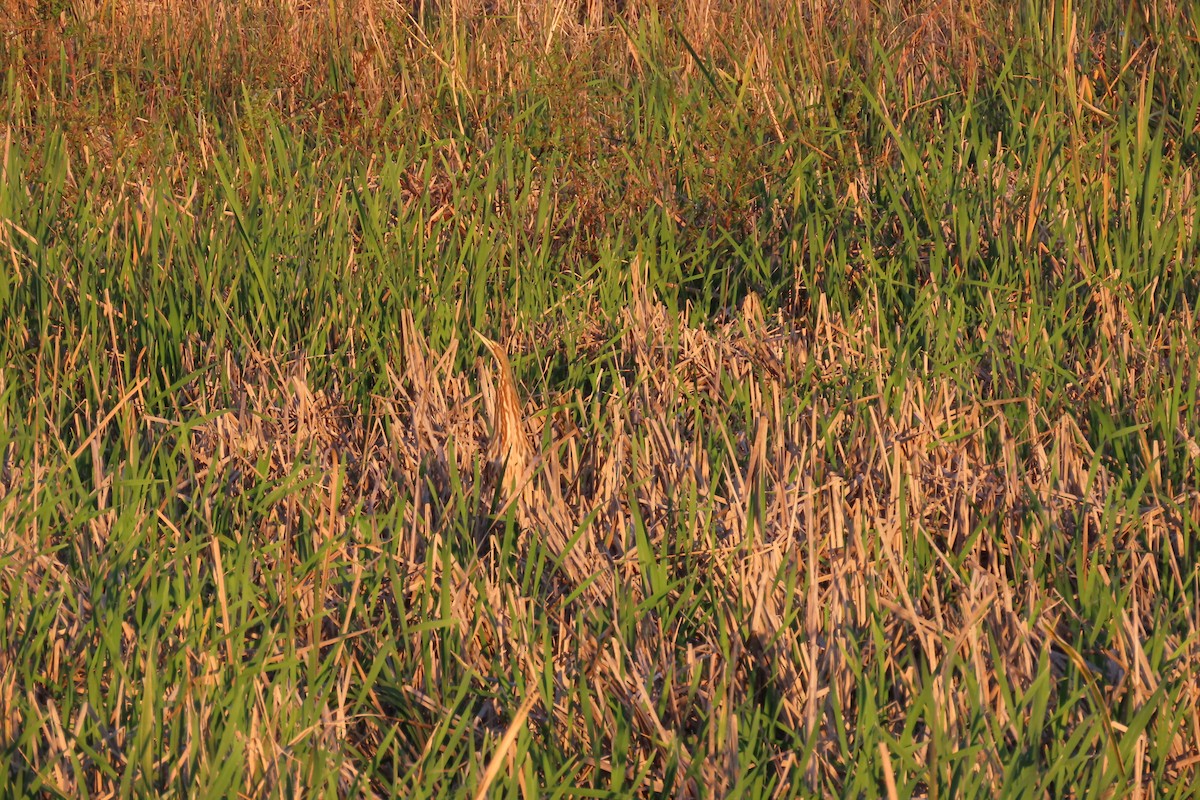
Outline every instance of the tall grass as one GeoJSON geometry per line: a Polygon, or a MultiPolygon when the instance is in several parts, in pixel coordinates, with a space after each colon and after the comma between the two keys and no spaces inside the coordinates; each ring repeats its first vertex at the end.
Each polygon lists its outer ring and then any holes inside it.
{"type": "Polygon", "coordinates": [[[1190,796],[1199,760],[1200,339],[1195,180],[1200,142],[1199,32],[1185,6],[1100,3],[732,4],[262,3],[7,3],[0,223],[0,784],[9,796],[887,796],[1190,796]],[[523,405],[521,427],[502,424],[505,397],[523,405]]]}

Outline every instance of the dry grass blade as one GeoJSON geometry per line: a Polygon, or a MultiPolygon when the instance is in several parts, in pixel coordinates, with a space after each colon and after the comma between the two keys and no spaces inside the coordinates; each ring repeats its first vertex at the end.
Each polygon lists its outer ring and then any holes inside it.
{"type": "Polygon", "coordinates": [[[530,694],[517,710],[499,742],[474,794],[474,800],[485,800],[488,790],[501,770],[504,762],[513,744],[516,740],[530,712],[538,699],[537,691],[531,687],[530,694]]]}

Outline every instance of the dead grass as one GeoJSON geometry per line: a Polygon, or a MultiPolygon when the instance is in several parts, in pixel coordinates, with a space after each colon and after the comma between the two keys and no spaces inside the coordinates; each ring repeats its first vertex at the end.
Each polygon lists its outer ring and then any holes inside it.
{"type": "MultiPolygon", "coordinates": [[[[411,326],[388,393],[365,418],[340,398],[308,387],[305,364],[252,356],[242,369],[226,358],[185,392],[196,420],[176,496],[212,525],[209,494],[253,491],[257,482],[298,487],[267,506],[258,524],[237,534],[250,540],[260,581],[295,567],[305,538],[342,572],[342,580],[291,586],[288,601],[314,628],[296,651],[337,648],[334,683],[349,687],[368,666],[360,648],[372,631],[349,626],[360,573],[379,569],[366,525],[372,511],[411,497],[391,534],[402,539],[383,600],[417,621],[430,615],[430,595],[448,591],[459,641],[451,650],[438,635],[401,642],[397,658],[425,660],[403,691],[439,716],[441,661],[453,659],[485,683],[514,671],[542,693],[530,710],[537,736],[553,740],[588,771],[620,769],[662,783],[673,762],[683,771],[666,789],[689,796],[726,793],[741,770],[734,710],[769,685],[785,725],[814,738],[805,780],[814,787],[837,783],[845,770],[838,738],[853,734],[862,708],[861,663],[886,674],[891,701],[877,710],[885,727],[902,728],[915,697],[932,692],[931,724],[965,741],[973,714],[987,708],[1001,730],[1017,735],[1004,693],[1029,691],[1046,656],[1060,677],[1077,655],[1058,633],[1072,601],[1036,579],[1030,553],[1076,540],[1076,557],[1098,564],[1135,611],[1115,621],[1105,658],[1086,666],[1105,678],[1094,712],[1145,701],[1166,683],[1178,687],[1190,718],[1200,697],[1194,641],[1168,637],[1164,665],[1151,667],[1143,644],[1164,585],[1188,593],[1186,574],[1161,574],[1157,551],[1176,564],[1186,558],[1179,514],[1200,515],[1195,480],[1134,507],[1111,505],[1112,479],[1070,414],[1048,419],[1032,404],[1026,430],[1010,429],[996,407],[1025,400],[972,401],[953,383],[918,375],[886,387],[888,356],[873,345],[870,308],[852,320],[824,314],[812,330],[789,329],[748,299],[742,314],[710,331],[681,324],[643,287],[624,316],[608,322],[618,360],[628,365],[588,419],[546,418],[541,446],[510,404],[519,401],[503,347],[483,340],[498,366],[483,391],[453,368],[456,342],[435,353],[411,326]],[[553,563],[549,579],[527,594],[498,547],[445,557],[455,498],[476,496],[515,509],[522,538],[542,539],[553,563]],[[611,751],[617,732],[612,706],[598,705],[586,734],[578,725],[580,681],[625,710],[632,729],[624,765],[595,762],[590,754],[611,751]],[[629,595],[675,606],[682,577],[707,589],[703,615],[689,621],[652,611],[630,619],[629,595]],[[793,401],[807,387],[837,387],[844,371],[862,368],[877,374],[879,393],[843,402],[820,390],[807,407],[793,401]],[[483,453],[508,476],[501,491],[470,483],[483,453]],[[529,640],[534,613],[555,639],[529,640]],[[630,638],[605,635],[601,621],[637,630],[630,638]],[[215,400],[222,383],[238,398],[226,411],[215,400]],[[318,609],[346,609],[343,623],[334,615],[317,624],[318,609]],[[733,415],[730,382],[748,399],[733,415]]],[[[48,700],[14,696],[16,675],[8,667],[2,719],[46,727],[30,764],[61,793],[117,790],[99,771],[70,772],[71,747],[48,700]]],[[[251,793],[300,779],[272,727],[272,708],[262,697],[279,688],[266,671],[245,685],[252,708],[245,784],[251,793]]],[[[323,713],[322,747],[368,753],[381,742],[396,712],[379,700],[371,715],[348,710],[344,695],[323,713]]],[[[204,725],[213,673],[212,652],[185,653],[200,671],[168,701],[188,727],[204,725]]],[[[25,492],[38,467],[17,463],[6,469],[7,551],[33,532],[12,525],[14,492],[25,492]]],[[[7,585],[36,586],[62,573],[53,557],[9,562],[7,585]]],[[[49,648],[67,647],[87,611],[63,608],[47,633],[49,648]]],[[[101,505],[88,546],[103,553],[118,515],[101,505]]],[[[1199,741],[1187,727],[1167,747],[1174,763],[1187,764],[1199,741]]],[[[998,786],[1004,778],[990,744],[979,750],[972,765],[998,786]]],[[[937,768],[928,740],[910,755],[913,770],[937,768]]],[[[482,736],[505,727],[498,708],[475,718],[482,736]]],[[[166,525],[160,547],[177,548],[187,539],[157,510],[166,525]]],[[[766,754],[785,774],[799,756],[786,748],[766,754]]],[[[229,602],[217,587],[218,630],[229,630],[229,602]]],[[[163,640],[186,636],[187,619],[162,629],[163,640]]],[[[479,511],[501,518],[485,535],[503,536],[505,510],[479,511]]],[[[528,421],[543,411],[533,398],[519,412],[528,421]]],[[[1125,400],[1137,402],[1143,383],[1128,381],[1125,400]]],[[[125,724],[111,731],[118,742],[137,733],[125,724]]]]}
{"type": "Polygon", "coordinates": [[[1186,11],[1170,3],[1126,16],[1136,35],[1117,40],[1112,15],[1064,4],[613,2],[7,2],[1,24],[8,62],[0,249],[12,270],[0,279],[0,744],[14,795],[535,795],[568,785],[624,796],[934,795],[937,791],[1079,796],[1186,794],[1200,762],[1196,524],[1200,520],[1194,156],[1200,120],[1186,93],[1193,58],[1156,31],[1186,31],[1186,11]]]}

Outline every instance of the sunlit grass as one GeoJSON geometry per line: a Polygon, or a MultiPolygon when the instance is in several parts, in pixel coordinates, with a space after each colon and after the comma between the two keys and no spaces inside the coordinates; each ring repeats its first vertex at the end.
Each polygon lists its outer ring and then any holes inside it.
{"type": "Polygon", "coordinates": [[[1191,796],[1197,767],[1200,360],[1195,179],[1200,131],[1196,30],[1186,14],[1073,4],[858,9],[667,6],[607,7],[419,5],[415,14],[363,0],[343,15],[284,3],[166,5],[154,13],[117,3],[90,17],[69,4],[15,5],[8,19],[0,235],[0,747],[8,796],[748,796],[1191,796]],[[496,362],[475,331],[504,348],[525,418],[527,470],[496,462],[496,362]]]}

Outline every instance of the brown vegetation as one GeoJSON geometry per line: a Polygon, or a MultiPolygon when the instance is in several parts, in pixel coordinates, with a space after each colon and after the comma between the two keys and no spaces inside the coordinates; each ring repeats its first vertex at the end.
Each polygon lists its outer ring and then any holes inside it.
{"type": "Polygon", "coordinates": [[[851,756],[868,726],[881,727],[880,794],[975,779],[1000,787],[1023,752],[1076,754],[1149,794],[1195,779],[1200,733],[1195,524],[1200,517],[1200,448],[1194,423],[1200,342],[1195,276],[1195,127],[1148,76],[1170,54],[1153,31],[1183,24],[1186,11],[1167,3],[1130,14],[1145,35],[1115,64],[1110,30],[1081,31],[1070,3],[1049,4],[1045,75],[1030,106],[966,111],[957,132],[939,101],[980,91],[1032,23],[1002,3],[484,1],[6,2],[5,192],[10,152],[28,155],[25,198],[54,182],[36,175],[52,123],[64,131],[63,196],[76,228],[51,215],[41,239],[6,218],[0,243],[15,271],[0,371],[0,443],[0,600],[19,610],[0,626],[0,750],[58,794],[116,794],[134,772],[153,787],[212,785],[221,772],[205,733],[245,701],[244,772],[222,785],[249,796],[326,787],[299,743],[336,765],[335,789],[385,794],[398,786],[537,794],[554,763],[575,783],[686,797],[725,796],[764,773],[775,796],[843,791],[876,754],[851,756]],[[772,267],[774,308],[748,279],[705,319],[673,278],[653,282],[639,235],[647,220],[706,244],[686,268],[719,271],[752,250],[772,267]],[[255,193],[262,205],[312,202],[271,229],[350,241],[346,261],[313,269],[292,252],[267,265],[262,283],[212,280],[211,297],[188,294],[228,259],[247,275],[257,242],[235,201],[255,193]],[[222,172],[220,194],[196,189],[230,163],[274,166],[283,130],[322,168],[349,153],[354,166],[317,193],[222,172]],[[663,107],[643,153],[610,107],[613,96],[659,75],[663,107]],[[558,292],[561,274],[600,264],[614,241],[626,248],[572,288],[607,299],[528,310],[517,290],[558,292]],[[1010,114],[1032,141],[966,142],[974,113],[1010,114]],[[595,364],[586,383],[523,385],[542,359],[595,364]],[[499,268],[442,284],[430,274],[471,269],[470,254],[497,242],[499,268]],[[150,269],[180,241],[153,291],[117,283],[118,269],[150,269]],[[420,246],[428,261],[384,291],[375,276],[420,246]],[[289,324],[290,301],[327,337],[315,357],[289,324]],[[507,140],[528,155],[524,177],[491,171],[507,140]],[[491,337],[471,338],[466,294],[478,285],[491,337]],[[1128,177],[1167,154],[1163,194],[1128,177]],[[173,323],[192,332],[174,342],[139,341],[141,330],[173,323]],[[503,291],[534,255],[556,272],[503,291]],[[147,625],[135,624],[150,586],[167,598],[147,625]],[[382,154],[406,146],[420,154],[387,174],[382,154]],[[137,750],[152,718],[173,740],[137,750]],[[265,297],[284,307],[277,321],[244,310],[265,297]],[[945,135],[944,162],[912,144],[945,135]],[[975,321],[947,331],[928,323],[942,313],[975,321]],[[1130,444],[1132,467],[1105,450],[1116,439],[1130,444]],[[1140,281],[1144,244],[1162,275],[1140,281]],[[154,684],[172,657],[186,678],[154,684]],[[1067,127],[1061,151],[1036,138],[1067,127]],[[909,324],[929,336],[914,346],[898,329],[909,324]],[[908,293],[910,320],[884,292],[908,293]],[[287,715],[316,706],[297,734],[287,715]],[[516,107],[535,94],[545,119],[516,107]],[[672,106],[699,84],[713,94],[672,106]],[[128,485],[161,487],[130,502],[128,485]]]}

